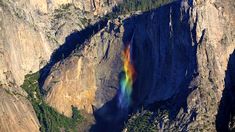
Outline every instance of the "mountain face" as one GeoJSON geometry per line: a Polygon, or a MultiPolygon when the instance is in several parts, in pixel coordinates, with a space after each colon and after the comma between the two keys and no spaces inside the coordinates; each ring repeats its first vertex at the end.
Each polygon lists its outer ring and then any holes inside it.
{"type": "MultiPolygon", "coordinates": [[[[235,94],[234,85],[234,79],[235,19],[235,2],[231,0],[224,1],[220,0],[179,0],[146,12],[133,12],[128,15],[121,15],[117,18],[108,21],[97,18],[111,11],[111,7],[123,1],[86,0],[82,1],[58,0],[49,1],[23,0],[18,2],[12,1],[0,1],[1,24],[0,63],[0,92],[1,96],[0,123],[0,131],[12,131],[16,130],[23,131],[39,131],[40,124],[31,105],[27,99],[27,95],[19,86],[23,83],[25,75],[40,70],[41,77],[39,81],[44,98],[47,104],[65,116],[72,117],[72,111],[71,106],[75,106],[80,110],[95,116],[96,122],[89,131],[109,131],[114,130],[121,131],[125,120],[128,125],[124,127],[124,131],[133,131],[131,125],[132,121],[127,120],[129,114],[135,113],[142,108],[152,112],[151,118],[155,118],[159,110],[167,111],[169,116],[165,118],[156,118],[156,122],[162,125],[153,125],[155,130],[170,131],[225,131],[234,129],[235,120],[234,101],[235,94]],[[119,108],[117,103],[120,96],[120,79],[123,73],[123,51],[126,44],[131,46],[131,61],[135,69],[136,75],[132,88],[131,99],[131,105],[125,110],[119,108]]],[[[135,114],[130,119],[136,120],[135,114]]],[[[145,112],[136,115],[146,115],[145,112]]]]}
{"type": "MultiPolygon", "coordinates": [[[[0,90],[0,102],[1,104],[0,113],[1,118],[0,123],[1,124],[0,131],[8,131],[12,132],[17,130],[18,131],[22,131],[22,132],[31,130],[29,131],[35,132],[39,131],[40,124],[39,123],[35,114],[33,107],[32,107],[30,102],[24,97],[26,97],[26,93],[19,93],[15,91],[13,92],[8,90],[4,90],[2,87],[0,90]]],[[[18,87],[14,89],[19,89],[19,87],[18,87]]]]}
{"type": "MultiPolygon", "coordinates": [[[[124,30],[123,34],[123,41],[118,41],[123,45],[132,39],[133,59],[137,74],[137,78],[133,87],[133,107],[137,107],[143,105],[147,106],[159,102],[168,102],[167,109],[173,109],[169,112],[174,116],[175,120],[172,121],[171,126],[178,126],[179,120],[184,127],[178,130],[189,130],[202,129],[206,127],[211,131],[216,131],[216,118],[223,91],[225,88],[225,79],[227,68],[228,60],[234,49],[234,15],[230,12],[235,12],[231,1],[224,2],[216,1],[178,1],[169,5],[163,6],[158,9],[135,16],[130,16],[122,21],[124,30]]],[[[71,86],[61,80],[68,80],[60,78],[76,78],[73,74],[84,76],[80,73],[75,72],[74,67],[70,68],[75,55],[71,55],[74,56],[67,60],[53,71],[47,80],[48,84],[43,85],[51,88],[47,94],[46,101],[60,111],[62,107],[58,104],[65,104],[74,105],[77,103],[65,103],[68,100],[79,99],[84,96],[76,97],[78,95],[68,94],[66,92],[60,92],[65,90],[70,92],[71,86]],[[63,103],[59,102],[60,97],[67,98],[61,100],[63,103]],[[58,83],[53,84],[57,79],[58,83]],[[66,68],[67,74],[64,73],[66,68]]],[[[90,84],[98,84],[89,82],[96,79],[90,79],[90,74],[86,73],[87,77],[74,79],[68,79],[72,82],[74,82],[73,86],[78,90],[90,91],[90,84]],[[85,87],[77,83],[83,83],[88,82],[85,87]]],[[[93,47],[93,40],[97,44],[107,45],[95,36],[99,35],[106,43],[111,37],[103,37],[102,32],[91,38],[91,42],[85,45],[88,47],[96,50],[102,46],[93,47]]],[[[89,51],[85,47],[83,51],[76,51],[82,55],[76,62],[77,67],[80,69],[83,58],[90,58],[90,54],[83,54],[84,51],[89,51]]],[[[119,87],[118,79],[110,79],[103,82],[103,84],[115,82],[114,87],[119,87]]],[[[90,107],[94,105],[97,109],[96,102],[104,97],[98,97],[98,100],[94,100],[89,103],[90,107]]],[[[109,47],[115,46],[116,52],[119,53],[122,48],[118,48],[114,41],[109,47]]],[[[90,112],[91,108],[86,108],[81,102],[76,105],[90,112]]],[[[89,63],[92,64],[97,59],[102,62],[103,57],[97,58],[95,54],[93,60],[89,63]]],[[[109,48],[108,55],[108,60],[110,55],[117,54],[109,48]]],[[[106,90],[101,94],[107,98],[108,86],[106,86],[106,90]]],[[[95,87],[93,92],[99,93],[99,89],[103,89],[103,87],[95,87]]],[[[103,72],[103,63],[100,67],[92,68],[103,72]]],[[[93,72],[89,68],[89,64],[86,64],[87,72],[93,72]]],[[[111,101],[115,94],[108,97],[111,101]]],[[[108,64],[109,68],[116,68],[112,65],[108,64]]],[[[108,116],[104,111],[103,116],[108,116]]],[[[116,74],[121,72],[117,69],[116,74]]],[[[102,54],[106,52],[98,52],[102,54]]],[[[102,104],[107,101],[106,99],[102,104]]],[[[90,52],[93,54],[96,52],[90,52]]]]}
{"type": "Polygon", "coordinates": [[[77,106],[80,109],[85,109],[88,113],[92,113],[94,109],[99,108],[105,103],[111,99],[115,94],[118,87],[118,75],[121,69],[121,52],[122,42],[121,38],[122,33],[118,33],[113,32],[111,25],[118,29],[118,25],[115,25],[109,21],[110,27],[107,27],[100,31],[95,35],[90,40],[85,42],[84,47],[83,45],[74,53],[69,57],[57,63],[52,69],[44,84],[43,88],[47,91],[46,97],[46,101],[52,106],[56,108],[59,112],[63,113],[68,116],[71,116],[71,105],[77,106]]]}
{"type": "MultiPolygon", "coordinates": [[[[97,10],[92,10],[89,3],[93,4],[90,0],[86,1],[77,1],[77,3],[85,3],[84,6],[89,6],[89,9],[85,8],[81,8],[71,1],[63,0],[57,0],[49,2],[45,1],[31,1],[23,0],[18,2],[10,1],[1,1],[1,42],[2,40],[1,47],[2,60],[1,65],[1,74],[0,76],[1,84],[5,84],[13,81],[20,86],[23,83],[24,77],[27,73],[37,71],[45,65],[45,62],[49,60],[51,54],[59,45],[63,44],[66,37],[75,30],[80,30],[86,26],[87,26],[88,22],[93,22],[95,18],[93,13],[97,10]],[[84,14],[85,11],[88,14],[84,14]],[[18,43],[17,45],[14,43],[18,43]]],[[[105,3],[99,0],[94,2],[105,7],[101,9],[98,5],[92,4],[98,9],[103,12],[108,12],[112,5],[116,3],[116,1],[110,2],[110,7],[103,5],[105,3]]]]}
{"type": "MultiPolygon", "coordinates": [[[[234,12],[233,1],[224,2],[216,1],[180,1],[160,8],[155,11],[129,19],[127,23],[130,22],[130,26],[136,24],[133,27],[134,36],[133,45],[134,52],[133,59],[138,74],[137,79],[134,85],[134,100],[137,100],[137,105],[142,104],[146,105],[153,104],[163,103],[169,112],[172,119],[169,124],[161,129],[173,131],[180,123],[181,128],[178,128],[178,131],[184,131],[201,130],[206,129],[210,131],[221,130],[227,130],[224,128],[221,129],[220,123],[224,121],[223,118],[218,121],[218,110],[228,108],[219,108],[223,92],[228,88],[224,83],[228,80],[226,73],[229,72],[228,65],[228,61],[232,56],[234,49],[234,15],[230,12],[234,12]]],[[[229,87],[233,89],[232,85],[229,87]]],[[[231,100],[230,105],[233,104],[231,100]]]]}
{"type": "Polygon", "coordinates": [[[60,0],[47,1],[45,0],[40,1],[34,0],[22,0],[18,1],[10,0],[0,0],[0,28],[1,32],[0,39],[1,37],[0,48],[0,82],[1,106],[0,113],[1,117],[0,126],[0,131],[39,131],[40,125],[33,109],[30,103],[27,99],[27,93],[20,88],[24,81],[24,77],[26,74],[33,73],[44,67],[48,62],[53,51],[65,42],[66,36],[67,36],[76,30],[81,30],[90,23],[92,23],[98,18],[93,16],[104,12],[108,12],[115,1],[111,1],[109,5],[102,5],[101,1],[94,1],[99,3],[100,5],[95,7],[98,9],[92,9],[90,1],[77,1],[74,4],[72,1],[60,0]],[[81,9],[80,7],[81,3],[83,3],[81,9]],[[101,5],[105,8],[100,7],[101,5]]]}

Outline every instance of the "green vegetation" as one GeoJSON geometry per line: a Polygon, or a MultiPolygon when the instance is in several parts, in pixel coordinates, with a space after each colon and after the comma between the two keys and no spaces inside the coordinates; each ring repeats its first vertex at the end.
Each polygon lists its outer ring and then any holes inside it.
{"type": "Polygon", "coordinates": [[[74,5],[70,4],[62,4],[59,8],[54,10],[54,15],[55,19],[59,19],[60,18],[65,17],[66,14],[71,15],[70,9],[69,8],[74,5]]]}
{"type": "Polygon", "coordinates": [[[150,132],[154,132],[155,130],[155,126],[153,120],[151,120],[152,113],[148,111],[143,111],[145,112],[138,113],[132,116],[128,121],[126,125],[126,127],[128,131],[129,132],[145,132],[143,131],[150,132]]]}
{"type": "Polygon", "coordinates": [[[130,119],[127,122],[125,126],[125,127],[127,130],[127,132],[145,132],[143,131],[150,132],[154,132],[159,131],[163,128],[167,126],[168,126],[169,122],[169,115],[168,111],[164,110],[159,110],[156,112],[151,112],[147,110],[143,110],[140,112],[135,113],[137,114],[132,115],[130,119]]]}
{"type": "Polygon", "coordinates": [[[121,9],[119,10],[123,12],[138,11],[147,11],[152,9],[157,8],[161,6],[169,3],[173,1],[174,0],[124,0],[123,4],[122,4],[118,7],[121,9]]]}
{"type": "Polygon", "coordinates": [[[39,74],[38,72],[30,75],[26,75],[24,83],[21,87],[28,93],[28,100],[30,100],[33,106],[39,121],[41,125],[40,131],[45,132],[56,132],[62,130],[68,131],[71,132],[76,132],[77,130],[77,125],[83,121],[83,118],[77,108],[72,106],[72,109],[73,113],[72,118],[69,118],[59,113],[54,109],[46,104],[43,99],[40,93],[38,83],[39,74]]]}
{"type": "Polygon", "coordinates": [[[80,112],[77,108],[77,107],[72,106],[72,111],[73,115],[72,113],[72,119],[77,122],[82,122],[83,120],[83,118],[80,112]]]}
{"type": "Polygon", "coordinates": [[[80,18],[81,23],[84,25],[89,24],[91,20],[84,17],[85,18],[80,18]]]}
{"type": "Polygon", "coordinates": [[[110,19],[114,19],[118,17],[119,15],[126,14],[137,11],[139,11],[143,12],[158,8],[159,7],[170,3],[176,0],[123,0],[123,3],[120,4],[114,8],[114,12],[112,12],[106,15],[105,18],[110,19]]]}

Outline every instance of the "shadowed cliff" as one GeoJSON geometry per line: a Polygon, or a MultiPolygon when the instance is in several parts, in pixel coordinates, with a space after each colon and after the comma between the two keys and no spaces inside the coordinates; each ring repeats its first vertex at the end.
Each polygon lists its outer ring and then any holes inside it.
{"type": "MultiPolygon", "coordinates": [[[[230,56],[226,72],[225,81],[225,88],[223,91],[222,97],[220,103],[217,116],[216,117],[216,128],[218,132],[220,132],[231,131],[232,129],[230,125],[235,125],[231,123],[234,123],[233,119],[235,115],[235,50],[230,56]]],[[[233,132],[234,130],[235,128],[233,128],[233,132]]]]}
{"type": "MultiPolygon", "coordinates": [[[[219,90],[223,89],[224,70],[226,62],[221,62],[221,60],[228,57],[227,54],[231,52],[226,44],[230,44],[231,36],[228,28],[224,28],[227,23],[223,25],[219,23],[211,23],[211,19],[219,21],[221,16],[217,16],[219,13],[218,6],[208,2],[186,1],[181,0],[154,10],[136,15],[132,15],[128,18],[122,21],[117,20],[115,23],[121,27],[120,30],[114,26],[114,27],[121,32],[117,33],[112,30],[108,30],[111,26],[97,34],[94,38],[94,42],[89,43],[83,53],[83,56],[71,57],[67,62],[67,66],[62,64],[62,68],[58,70],[48,78],[48,83],[56,85],[47,85],[50,90],[50,86],[54,86],[54,90],[50,93],[49,99],[59,104],[65,104],[63,100],[67,100],[67,95],[74,99],[79,94],[78,90],[84,91],[88,91],[91,85],[93,95],[95,91],[95,99],[85,104],[94,111],[96,122],[89,131],[121,131],[129,115],[139,110],[140,108],[149,109],[156,115],[160,107],[168,111],[170,116],[169,121],[162,130],[174,130],[182,131],[197,130],[199,131],[205,128],[209,131],[215,131],[215,116],[218,104],[215,100],[219,97],[219,90]],[[132,103],[129,109],[123,111],[117,105],[119,87],[117,83],[112,84],[109,82],[119,82],[115,79],[110,76],[118,72],[112,69],[117,69],[119,62],[117,58],[121,59],[120,45],[114,45],[116,43],[125,45],[131,41],[131,49],[132,61],[136,70],[137,76],[133,86],[132,103]],[[217,31],[215,27],[223,30],[223,34],[217,31]],[[220,55],[216,54],[222,49],[226,49],[220,55]],[[207,16],[206,11],[214,15],[207,16]],[[90,83],[92,79],[99,83],[90,83]],[[113,59],[108,59],[114,55],[113,59]],[[92,73],[86,72],[94,70],[92,73]],[[116,37],[112,39],[111,35],[116,37]],[[103,41],[108,39],[107,43],[103,41]],[[122,38],[122,42],[118,39],[122,38]],[[89,67],[90,63],[93,66],[89,67]],[[114,42],[112,40],[119,40],[114,42]]],[[[86,108],[82,105],[84,97],[81,102],[76,105],[82,109],[86,108]]],[[[58,109],[63,108],[62,112],[66,107],[55,105],[58,109]]],[[[71,103],[76,103],[79,101],[75,101],[71,103]]]]}
{"type": "Polygon", "coordinates": [[[190,81],[198,75],[196,71],[197,67],[196,62],[196,56],[197,44],[195,38],[195,26],[193,30],[190,29],[190,25],[188,24],[189,18],[189,14],[185,14],[181,17],[180,5],[180,1],[167,5],[163,6],[155,10],[143,13],[139,15],[129,17],[123,21],[124,30],[123,41],[123,45],[131,42],[132,56],[132,61],[136,70],[137,75],[133,87],[132,100],[132,104],[127,111],[123,111],[117,107],[118,93],[112,100],[108,102],[99,109],[95,111],[96,124],[91,129],[91,131],[121,131],[125,122],[128,118],[128,114],[135,112],[143,107],[149,108],[150,103],[154,110],[155,109],[160,108],[156,105],[159,102],[170,101],[170,104],[167,108],[174,119],[182,106],[186,112],[187,110],[187,97],[195,88],[189,88],[190,81]],[[179,19],[183,16],[183,20],[179,19]],[[170,22],[172,26],[168,26],[170,22]],[[175,75],[171,73],[175,71],[175,75]]]}

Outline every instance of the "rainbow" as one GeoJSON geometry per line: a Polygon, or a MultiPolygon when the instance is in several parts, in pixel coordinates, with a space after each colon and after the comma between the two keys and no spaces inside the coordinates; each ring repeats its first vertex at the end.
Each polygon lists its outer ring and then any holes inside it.
{"type": "Polygon", "coordinates": [[[131,61],[130,44],[125,47],[123,53],[122,51],[123,66],[123,70],[124,74],[121,77],[120,82],[120,86],[119,103],[119,107],[123,109],[124,108],[128,108],[130,106],[131,102],[131,97],[133,85],[133,83],[135,79],[136,73],[133,64],[132,65],[131,61]]]}

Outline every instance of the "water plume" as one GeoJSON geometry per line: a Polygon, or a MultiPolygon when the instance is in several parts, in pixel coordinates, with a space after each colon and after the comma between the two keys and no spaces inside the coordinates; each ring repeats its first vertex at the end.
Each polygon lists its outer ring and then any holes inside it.
{"type": "Polygon", "coordinates": [[[131,48],[129,43],[126,47],[125,45],[124,51],[122,52],[123,68],[123,74],[121,75],[120,82],[120,86],[119,103],[119,107],[123,109],[126,108],[128,108],[130,105],[132,100],[131,97],[132,92],[133,88],[133,83],[135,79],[136,74],[134,66],[132,63],[131,58],[131,48]]]}

